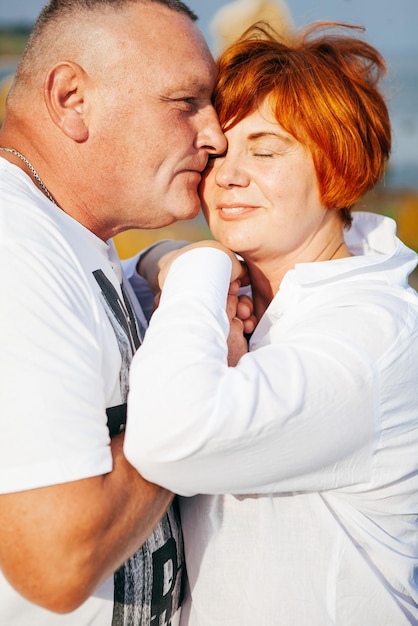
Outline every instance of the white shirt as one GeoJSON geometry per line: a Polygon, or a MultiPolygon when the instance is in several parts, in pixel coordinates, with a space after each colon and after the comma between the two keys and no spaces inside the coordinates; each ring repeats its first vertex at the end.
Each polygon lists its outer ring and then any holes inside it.
{"type": "MultiPolygon", "coordinates": [[[[119,323],[123,300],[120,282],[122,275],[119,263],[112,253],[111,247],[49,201],[21,169],[0,158],[0,282],[3,294],[0,310],[0,379],[1,383],[0,442],[0,495],[78,480],[108,473],[113,469],[106,409],[125,403],[128,389],[128,370],[134,349],[129,330],[119,323]]],[[[143,546],[78,609],[66,615],[59,615],[36,606],[19,595],[0,572],[0,626],[109,626],[123,622],[135,626],[149,626],[156,619],[171,619],[171,626],[178,624],[182,558],[182,543],[176,511],[172,507],[143,546]]]]}
{"type": "Polygon", "coordinates": [[[250,350],[234,369],[227,366],[225,301],[229,283],[230,261],[222,252],[206,248],[187,253],[173,263],[144,343],[132,362],[125,452],[128,458],[145,477],[185,496],[209,494],[183,500],[182,518],[192,599],[190,620],[183,611],[182,622],[192,625],[284,625],[393,626],[418,623],[418,297],[406,281],[418,257],[396,238],[394,221],[376,215],[355,213],[353,228],[346,234],[347,245],[356,256],[334,261],[300,264],[287,274],[251,339],[250,350]]]}

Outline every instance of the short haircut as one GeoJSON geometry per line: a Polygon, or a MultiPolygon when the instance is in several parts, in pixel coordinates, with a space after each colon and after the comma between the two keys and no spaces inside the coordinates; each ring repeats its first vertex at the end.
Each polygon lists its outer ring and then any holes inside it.
{"type": "Polygon", "coordinates": [[[52,17],[57,17],[74,12],[93,11],[102,8],[108,8],[116,10],[124,8],[130,4],[143,3],[152,3],[164,5],[171,10],[183,13],[196,22],[197,16],[185,3],[180,0],[50,0],[41,11],[35,24],[34,31],[41,29],[45,23],[49,21],[52,17]]]}
{"type": "Polygon", "coordinates": [[[32,76],[41,67],[43,60],[48,57],[49,51],[54,44],[63,41],[67,35],[67,44],[71,35],[71,30],[77,22],[81,23],[89,17],[94,20],[96,15],[121,12],[133,5],[162,5],[173,11],[183,14],[194,22],[198,19],[195,13],[181,0],[50,0],[41,11],[31,33],[17,69],[16,76],[17,82],[21,81],[26,86],[30,84],[32,76]]]}
{"type": "Polygon", "coordinates": [[[356,29],[356,26],[318,21],[283,41],[264,22],[254,25],[222,54],[219,60],[219,75],[214,94],[214,103],[223,129],[227,130],[256,110],[267,97],[278,122],[283,128],[311,151],[317,175],[322,203],[328,208],[339,209],[346,226],[351,224],[351,207],[382,178],[391,147],[391,131],[387,105],[377,86],[386,69],[384,59],[374,47],[359,38],[347,34],[323,33],[329,28],[356,29]]]}

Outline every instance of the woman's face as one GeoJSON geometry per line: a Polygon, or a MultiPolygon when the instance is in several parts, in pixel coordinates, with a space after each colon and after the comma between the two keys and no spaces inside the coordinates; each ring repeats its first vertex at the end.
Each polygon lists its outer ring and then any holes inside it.
{"type": "Polygon", "coordinates": [[[266,99],[261,107],[226,132],[228,147],[224,155],[210,160],[200,186],[203,211],[214,238],[241,255],[248,261],[282,257],[288,261],[309,260],[310,251],[314,253],[316,236],[321,230],[330,213],[321,203],[316,173],[310,151],[285,131],[277,122],[266,99]]]}

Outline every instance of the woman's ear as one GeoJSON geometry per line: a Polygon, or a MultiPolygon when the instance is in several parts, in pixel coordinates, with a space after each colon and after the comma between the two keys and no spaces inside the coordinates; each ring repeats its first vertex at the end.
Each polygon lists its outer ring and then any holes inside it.
{"type": "Polygon", "coordinates": [[[83,142],[87,139],[89,134],[86,97],[88,77],[85,71],[77,63],[64,61],[57,64],[49,71],[45,84],[44,98],[51,119],[68,137],[79,143],[83,142]]]}

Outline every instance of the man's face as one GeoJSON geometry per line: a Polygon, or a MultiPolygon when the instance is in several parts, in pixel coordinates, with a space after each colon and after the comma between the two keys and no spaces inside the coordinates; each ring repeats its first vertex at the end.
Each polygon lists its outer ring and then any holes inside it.
{"type": "Polygon", "coordinates": [[[100,153],[100,167],[105,170],[106,184],[114,202],[117,231],[129,228],[155,228],[164,226],[178,219],[192,218],[198,213],[200,206],[197,190],[209,153],[222,152],[227,146],[211,102],[211,95],[216,75],[215,64],[202,35],[195,24],[184,15],[170,10],[160,4],[133,4],[114,25],[111,42],[103,45],[112,49],[113,56],[107,64],[105,86],[98,89],[99,116],[96,115],[98,149],[100,153]]]}

